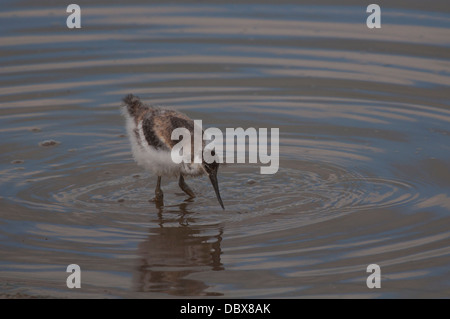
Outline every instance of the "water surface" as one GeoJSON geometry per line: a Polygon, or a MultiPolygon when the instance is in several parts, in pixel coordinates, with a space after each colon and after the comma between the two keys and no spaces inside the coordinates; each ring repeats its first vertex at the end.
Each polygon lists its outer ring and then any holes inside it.
{"type": "Polygon", "coordinates": [[[406,8],[401,2],[382,5],[382,29],[370,30],[365,26],[366,8],[345,0],[342,5],[328,4],[230,4],[224,1],[213,4],[172,4],[143,2],[80,4],[82,8],[82,29],[67,30],[65,9],[57,0],[37,3],[29,1],[8,1],[2,6],[0,38],[0,297],[124,297],[155,298],[204,296],[239,297],[449,298],[450,294],[450,169],[450,9],[444,1],[425,11],[416,1],[406,8]],[[120,111],[121,98],[131,92],[154,104],[169,105],[210,127],[280,128],[280,170],[274,175],[259,175],[259,165],[229,164],[219,169],[219,182],[226,210],[222,211],[206,177],[187,180],[199,197],[188,201],[173,179],[162,179],[166,206],[158,207],[148,201],[153,194],[156,179],[133,162],[120,111]],[[66,287],[66,266],[75,263],[82,269],[82,289],[72,291],[66,287]],[[371,263],[381,265],[382,289],[367,289],[367,266],[371,263]]]}

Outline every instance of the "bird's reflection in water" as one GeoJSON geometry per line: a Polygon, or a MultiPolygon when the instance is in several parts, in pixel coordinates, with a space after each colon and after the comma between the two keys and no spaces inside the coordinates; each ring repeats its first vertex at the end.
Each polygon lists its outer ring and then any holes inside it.
{"type": "Polygon", "coordinates": [[[147,240],[138,245],[138,253],[139,259],[137,269],[134,276],[137,291],[165,293],[178,296],[209,295],[221,295],[213,292],[205,292],[208,287],[203,281],[186,278],[189,274],[202,271],[217,270],[224,270],[221,262],[221,243],[223,230],[220,226],[202,225],[196,225],[192,213],[186,209],[187,203],[169,207],[157,206],[159,227],[150,229],[150,233],[147,240]],[[178,212],[174,218],[174,208],[178,212]]]}

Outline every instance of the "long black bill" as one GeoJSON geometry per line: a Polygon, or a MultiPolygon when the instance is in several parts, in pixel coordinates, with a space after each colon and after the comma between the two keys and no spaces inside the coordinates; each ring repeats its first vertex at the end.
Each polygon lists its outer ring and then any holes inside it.
{"type": "Polygon", "coordinates": [[[222,208],[225,209],[220,195],[219,190],[217,176],[217,170],[214,174],[214,172],[210,174],[209,173],[209,177],[214,189],[218,200],[222,208]]]}

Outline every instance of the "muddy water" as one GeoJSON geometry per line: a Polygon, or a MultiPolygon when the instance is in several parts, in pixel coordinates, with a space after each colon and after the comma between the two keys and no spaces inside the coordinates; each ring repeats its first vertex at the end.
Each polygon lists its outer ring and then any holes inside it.
{"type": "Polygon", "coordinates": [[[139,1],[118,3],[98,2],[95,6],[79,2],[82,9],[82,30],[67,30],[65,8],[55,1],[5,1],[0,12],[0,239],[0,296],[97,297],[159,297],[184,296],[261,297],[450,297],[450,107],[450,13],[447,3],[438,1],[429,12],[413,1],[410,8],[396,2],[382,5],[382,30],[367,29],[365,8],[346,1],[343,5],[245,4],[148,4],[139,1]],[[155,178],[138,167],[133,161],[119,108],[121,97],[131,92],[157,104],[170,105],[203,122],[204,126],[280,128],[280,170],[274,175],[259,175],[259,165],[229,164],[219,170],[219,180],[226,211],[222,211],[206,178],[187,180],[199,197],[187,202],[175,180],[163,179],[166,203],[162,208],[149,203],[155,184],[155,178]],[[66,288],[66,266],[77,263],[82,269],[82,289],[66,288]],[[381,289],[368,289],[366,267],[374,262],[381,267],[381,289]]]}

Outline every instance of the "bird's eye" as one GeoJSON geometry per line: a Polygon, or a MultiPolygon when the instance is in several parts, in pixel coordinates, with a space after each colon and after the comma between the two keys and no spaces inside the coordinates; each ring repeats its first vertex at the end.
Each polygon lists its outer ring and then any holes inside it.
{"type": "Polygon", "coordinates": [[[212,157],[213,156],[217,155],[216,154],[214,150],[212,151],[211,152],[212,157]]]}

